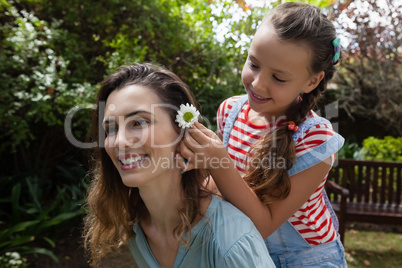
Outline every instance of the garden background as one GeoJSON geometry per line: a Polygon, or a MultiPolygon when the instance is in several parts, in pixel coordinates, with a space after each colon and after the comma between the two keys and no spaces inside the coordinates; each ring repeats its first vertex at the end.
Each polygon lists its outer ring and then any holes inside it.
{"type": "MultiPolygon", "coordinates": [[[[214,128],[216,110],[220,102],[230,96],[244,92],[240,76],[251,38],[263,15],[282,1],[166,0],[0,0],[0,169],[0,255],[5,259],[5,252],[17,252],[27,259],[28,267],[43,267],[44,256],[57,268],[56,260],[65,262],[79,251],[67,254],[63,243],[67,240],[79,238],[87,184],[90,179],[87,175],[91,150],[78,148],[70,140],[86,142],[95,95],[103,78],[122,64],[149,61],[166,66],[180,76],[191,88],[201,105],[201,111],[214,128]]],[[[306,2],[321,7],[334,23],[341,38],[342,56],[338,74],[317,110],[332,121],[347,142],[338,157],[395,161],[402,161],[402,62],[401,35],[402,25],[402,0],[363,1],[359,0],[315,0],[306,2]]],[[[76,242],[74,250],[81,245],[76,242]]]]}

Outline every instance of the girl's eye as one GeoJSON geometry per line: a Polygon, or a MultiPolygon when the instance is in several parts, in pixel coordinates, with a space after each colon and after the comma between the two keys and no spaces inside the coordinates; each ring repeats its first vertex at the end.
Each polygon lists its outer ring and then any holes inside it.
{"type": "Polygon", "coordinates": [[[249,62],[249,66],[254,69],[258,68],[259,67],[255,65],[251,62],[249,62]]]}
{"type": "Polygon", "coordinates": [[[279,82],[284,83],[282,82],[286,82],[286,80],[279,79],[277,76],[273,75],[274,79],[278,81],[279,82]]]}

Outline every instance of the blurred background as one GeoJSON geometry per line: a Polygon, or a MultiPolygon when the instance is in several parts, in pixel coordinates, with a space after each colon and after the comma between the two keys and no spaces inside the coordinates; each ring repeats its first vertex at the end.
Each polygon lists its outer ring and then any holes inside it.
{"type": "MultiPolygon", "coordinates": [[[[243,93],[241,70],[246,58],[251,38],[265,13],[283,1],[211,0],[47,0],[0,0],[0,227],[0,267],[88,267],[81,245],[80,231],[88,177],[90,150],[78,148],[71,143],[71,137],[77,141],[86,142],[94,100],[101,81],[121,64],[149,61],[162,65],[172,70],[188,84],[202,107],[201,112],[215,130],[215,113],[221,101],[230,96],[243,93]],[[7,266],[14,256],[20,266],[7,266]]],[[[402,162],[402,60],[401,35],[402,25],[402,0],[358,0],[317,0],[304,2],[320,7],[334,23],[341,38],[342,55],[338,73],[317,110],[323,115],[328,116],[347,141],[338,157],[402,162]]],[[[374,266],[370,255],[353,254],[357,249],[347,248],[351,267],[374,266]]],[[[401,234],[395,234],[396,246],[391,249],[391,254],[402,255],[401,234]]],[[[390,265],[402,265],[397,260],[390,265]]]]}

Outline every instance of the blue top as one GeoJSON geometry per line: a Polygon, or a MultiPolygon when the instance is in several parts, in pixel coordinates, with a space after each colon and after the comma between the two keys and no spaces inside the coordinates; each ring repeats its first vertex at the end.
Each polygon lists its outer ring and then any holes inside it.
{"type": "MultiPolygon", "coordinates": [[[[212,195],[212,199],[203,219],[201,219],[191,231],[190,249],[181,244],[179,246],[178,253],[175,260],[174,268],[200,267],[201,268],[211,267],[224,268],[242,267],[246,268],[251,267],[262,267],[266,268],[275,267],[274,263],[270,257],[264,242],[260,234],[250,219],[231,204],[212,195]]],[[[136,262],[139,267],[160,267],[156,259],[150,249],[142,229],[139,224],[135,224],[133,228],[135,235],[128,242],[130,250],[136,262]]]]}

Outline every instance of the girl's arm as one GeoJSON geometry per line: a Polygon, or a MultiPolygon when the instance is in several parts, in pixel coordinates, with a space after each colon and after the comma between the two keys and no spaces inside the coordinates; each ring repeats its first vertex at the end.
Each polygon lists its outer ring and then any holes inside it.
{"type": "Polygon", "coordinates": [[[328,172],[331,166],[331,159],[329,158],[310,168],[294,175],[290,177],[291,183],[291,190],[289,195],[286,199],[267,204],[262,203],[253,191],[241,177],[232,160],[228,154],[221,141],[217,135],[203,126],[202,124],[196,123],[186,134],[184,141],[180,145],[180,152],[182,156],[188,159],[187,169],[198,168],[207,168],[211,174],[222,196],[245,214],[252,220],[263,237],[265,238],[271,234],[277,229],[297,211],[316,190],[328,172]]]}

